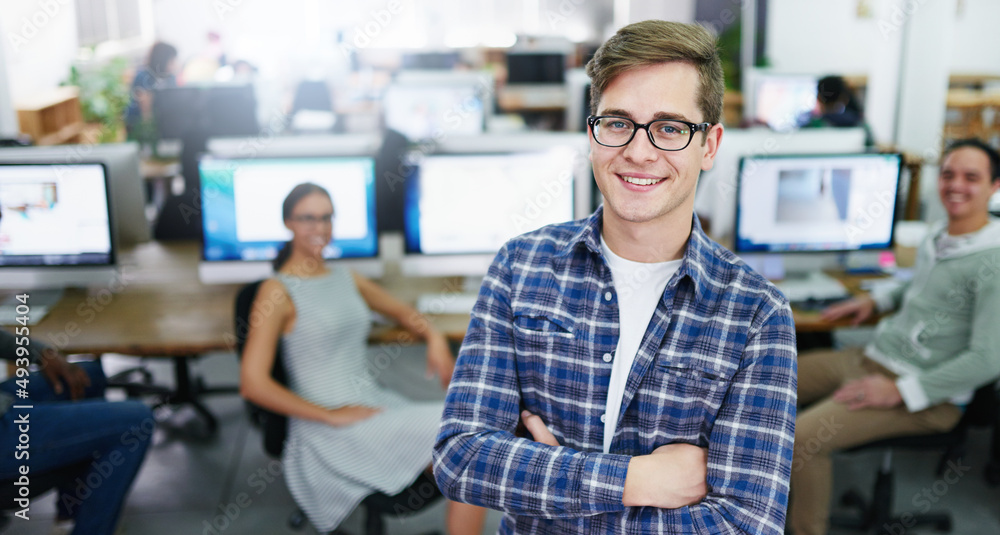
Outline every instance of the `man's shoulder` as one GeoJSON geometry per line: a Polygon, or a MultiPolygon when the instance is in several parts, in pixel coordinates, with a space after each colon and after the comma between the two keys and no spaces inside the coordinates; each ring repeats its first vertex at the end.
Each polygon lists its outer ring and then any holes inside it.
{"type": "Polygon", "coordinates": [[[586,229],[590,219],[586,218],[577,220],[546,225],[536,229],[517,236],[507,242],[506,247],[509,252],[515,253],[526,250],[530,250],[536,253],[543,253],[554,254],[568,250],[580,239],[582,234],[586,229]]]}
{"type": "Polygon", "coordinates": [[[702,247],[702,256],[704,260],[699,267],[704,270],[702,274],[703,286],[709,291],[711,296],[718,298],[723,296],[748,304],[756,301],[762,308],[773,309],[788,307],[788,301],[775,285],[761,275],[735,254],[706,236],[702,235],[698,245],[702,247]]]}

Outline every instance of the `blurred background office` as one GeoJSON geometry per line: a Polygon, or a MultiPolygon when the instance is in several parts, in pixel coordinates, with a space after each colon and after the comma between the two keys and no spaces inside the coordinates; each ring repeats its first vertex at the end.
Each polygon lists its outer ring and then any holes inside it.
{"type": "MultiPolygon", "coordinates": [[[[503,241],[545,224],[587,216],[601,201],[589,170],[586,122],[591,107],[585,64],[604,40],[627,23],[653,18],[702,23],[718,34],[726,77],[723,141],[713,168],[701,174],[695,210],[710,234],[777,282],[803,312],[802,344],[863,345],[872,331],[819,323],[808,309],[909,274],[914,249],[931,225],[946,218],[935,188],[941,150],[952,140],[975,136],[1000,147],[1000,4],[991,0],[847,0],[834,3],[781,0],[516,0],[436,1],[42,0],[5,3],[0,19],[0,296],[0,325],[12,329],[13,292],[32,291],[37,335],[71,353],[98,354],[119,395],[148,400],[162,423],[123,514],[127,533],[294,533],[287,521],[295,506],[261,437],[258,416],[248,418],[234,387],[238,378],[232,305],[240,286],[269,276],[269,262],[288,235],[277,216],[281,199],[298,182],[316,181],[331,191],[335,208],[334,239],[323,254],[379,281],[440,321],[452,342],[460,342],[481,277],[503,241]]],[[[989,425],[963,441],[972,471],[939,493],[936,451],[899,453],[896,510],[921,509],[914,497],[930,487],[935,508],[954,512],[954,533],[1000,533],[1000,446],[989,425]]],[[[370,340],[375,377],[416,399],[441,399],[444,392],[422,377],[421,349],[390,330],[370,340]]],[[[837,467],[837,489],[869,488],[881,456],[862,452],[837,467]]],[[[441,528],[443,505],[435,504],[410,519],[390,519],[390,533],[418,533],[441,528]]],[[[48,533],[55,510],[41,497],[31,522],[7,525],[9,533],[48,533]]],[[[344,526],[360,532],[364,514],[358,512],[344,526]]],[[[990,209],[1000,214],[1000,196],[994,196],[990,209]]]]}

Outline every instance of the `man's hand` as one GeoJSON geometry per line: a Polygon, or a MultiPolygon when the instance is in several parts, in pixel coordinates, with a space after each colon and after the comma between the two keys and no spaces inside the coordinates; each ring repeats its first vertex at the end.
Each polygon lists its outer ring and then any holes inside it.
{"type": "Polygon", "coordinates": [[[869,407],[878,408],[892,408],[902,404],[903,400],[894,380],[883,375],[873,374],[859,379],[847,382],[833,394],[834,401],[847,405],[849,410],[856,410],[869,407]]]}
{"type": "Polygon", "coordinates": [[[629,463],[622,502],[626,506],[649,506],[668,509],[675,509],[700,502],[707,495],[707,449],[684,443],[675,443],[658,447],[651,454],[633,457],[629,463]]]}
{"type": "Polygon", "coordinates": [[[521,412],[521,418],[526,428],[531,434],[535,441],[548,445],[557,447],[561,445],[540,417],[526,410],[521,412]]]}
{"type": "Polygon", "coordinates": [[[454,372],[455,360],[449,347],[446,338],[442,335],[438,335],[429,337],[426,342],[427,346],[427,371],[428,377],[437,375],[441,382],[442,388],[447,389],[454,372]]]}
{"type": "Polygon", "coordinates": [[[63,394],[63,380],[69,388],[71,400],[77,400],[83,398],[85,388],[91,385],[90,379],[84,370],[77,366],[67,362],[64,356],[54,349],[48,348],[42,352],[40,363],[42,373],[51,385],[57,395],[63,394]]]}
{"type": "Polygon", "coordinates": [[[821,318],[822,320],[831,322],[844,317],[853,316],[852,324],[856,326],[860,324],[871,317],[875,310],[875,301],[868,295],[857,297],[837,303],[828,307],[821,312],[821,318]]]}

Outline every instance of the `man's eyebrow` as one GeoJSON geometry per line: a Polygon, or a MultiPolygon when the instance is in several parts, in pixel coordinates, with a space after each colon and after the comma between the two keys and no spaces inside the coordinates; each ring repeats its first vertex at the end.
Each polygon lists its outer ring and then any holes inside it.
{"type": "MultiPolygon", "coordinates": [[[[688,122],[693,122],[686,118],[683,114],[660,111],[653,114],[653,120],[678,120],[688,122]]],[[[613,109],[606,109],[601,111],[600,115],[610,115],[619,116],[635,120],[631,113],[625,110],[611,108],[613,109]]]]}
{"type": "Polygon", "coordinates": [[[598,114],[603,115],[610,115],[623,117],[632,119],[633,118],[630,112],[620,109],[616,109],[612,108],[603,110],[598,114]]]}

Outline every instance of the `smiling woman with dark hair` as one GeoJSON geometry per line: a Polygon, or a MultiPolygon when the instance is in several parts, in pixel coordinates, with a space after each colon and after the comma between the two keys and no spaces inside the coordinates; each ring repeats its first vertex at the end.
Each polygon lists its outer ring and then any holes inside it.
{"type": "MultiPolygon", "coordinates": [[[[427,366],[447,387],[455,364],[445,337],[412,307],[398,300],[371,281],[340,266],[327,267],[322,252],[332,239],[334,208],[328,190],[309,182],[294,187],[283,202],[282,218],[293,235],[274,262],[276,275],[260,284],[250,317],[264,319],[251,325],[242,359],[241,394],[248,400],[271,411],[290,416],[288,436],[283,452],[286,482],[294,498],[320,532],[332,531],[366,496],[378,492],[393,495],[405,489],[430,466],[432,447],[442,409],[441,402],[414,402],[379,386],[367,366],[367,344],[371,309],[396,322],[427,344],[427,366]],[[283,363],[288,375],[287,388],[270,377],[278,342],[282,346],[283,363]]],[[[447,518],[449,533],[480,533],[486,510],[452,502],[447,518]]]]}

